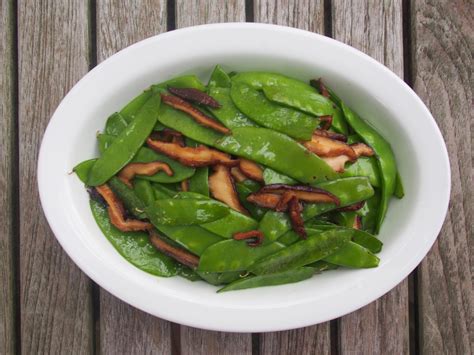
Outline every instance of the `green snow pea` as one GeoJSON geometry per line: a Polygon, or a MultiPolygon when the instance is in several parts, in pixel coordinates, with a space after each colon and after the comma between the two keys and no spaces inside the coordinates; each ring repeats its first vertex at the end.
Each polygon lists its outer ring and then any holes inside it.
{"type": "Polygon", "coordinates": [[[92,159],[86,160],[76,165],[73,169],[73,171],[84,184],[86,184],[90,170],[94,164],[97,159],[93,158],[95,159],[92,159]]]}
{"type": "Polygon", "coordinates": [[[146,206],[148,206],[153,203],[156,198],[155,197],[154,191],[149,181],[140,179],[135,179],[133,189],[137,197],[141,199],[145,205],[146,206]]]}
{"type": "Polygon", "coordinates": [[[166,277],[175,276],[178,272],[178,268],[176,262],[168,256],[164,255],[151,245],[148,239],[148,234],[141,232],[122,232],[115,228],[110,222],[106,207],[95,201],[91,200],[90,205],[95,221],[105,236],[117,251],[128,261],[135,266],[144,271],[154,275],[166,277]]]}
{"type": "Polygon", "coordinates": [[[99,152],[102,156],[104,153],[111,145],[116,138],[116,136],[105,134],[102,133],[97,135],[98,145],[99,152]]]}
{"type": "Polygon", "coordinates": [[[198,193],[203,195],[209,197],[208,171],[208,167],[197,168],[195,174],[188,179],[189,187],[189,191],[192,192],[198,193]]]}
{"type": "Polygon", "coordinates": [[[153,91],[161,91],[161,89],[167,89],[168,87],[183,88],[193,88],[201,91],[205,91],[206,89],[205,85],[201,81],[196,75],[185,75],[176,77],[161,83],[152,86],[153,91]]]}
{"type": "Polygon", "coordinates": [[[341,104],[346,120],[352,128],[375,152],[380,169],[381,187],[381,196],[378,214],[375,226],[375,232],[379,231],[385,216],[388,206],[389,201],[395,190],[395,185],[397,173],[396,161],[392,150],[389,143],[373,128],[342,102],[341,104]]]}
{"type": "Polygon", "coordinates": [[[160,95],[153,95],[145,104],[141,109],[135,118],[118,137],[114,141],[98,160],[94,164],[89,174],[88,183],[89,186],[97,186],[103,184],[124,167],[135,155],[151,132],[157,120],[159,106],[160,106],[160,95]]]}
{"type": "Polygon", "coordinates": [[[232,100],[239,110],[255,122],[263,126],[283,133],[296,139],[305,140],[311,139],[312,134],[319,124],[319,120],[300,111],[288,107],[282,106],[267,99],[263,93],[243,83],[233,83],[230,92],[232,100]]]}
{"type": "Polygon", "coordinates": [[[227,240],[215,244],[206,249],[199,259],[198,271],[211,272],[245,271],[251,265],[256,261],[266,256],[274,253],[285,247],[283,245],[277,242],[253,248],[248,246],[245,241],[227,240]]]}
{"type": "Polygon", "coordinates": [[[252,193],[257,190],[251,188],[247,185],[242,182],[235,183],[238,195],[240,200],[244,207],[248,210],[252,217],[258,221],[263,217],[266,212],[266,210],[254,204],[247,201],[247,197],[252,193]]]}
{"type": "Polygon", "coordinates": [[[117,112],[115,112],[107,119],[105,129],[105,133],[109,135],[116,136],[117,136],[126,128],[128,124],[127,120],[123,117],[121,113],[117,112]]]}
{"type": "Polygon", "coordinates": [[[129,187],[119,179],[114,176],[108,182],[108,184],[113,191],[119,198],[123,203],[126,208],[131,214],[137,218],[141,219],[145,219],[147,217],[144,211],[146,206],[144,202],[135,194],[134,190],[129,187]]]}
{"type": "Polygon", "coordinates": [[[325,261],[338,265],[347,267],[360,268],[368,268],[377,267],[379,263],[379,258],[373,254],[368,250],[362,246],[353,242],[349,241],[336,252],[324,258],[325,261]]]}
{"type": "Polygon", "coordinates": [[[404,197],[405,193],[404,192],[404,188],[401,176],[400,176],[399,172],[397,172],[396,183],[394,193],[395,196],[400,199],[404,197]]]}
{"type": "Polygon", "coordinates": [[[248,127],[241,127],[233,130],[231,136],[226,136],[214,143],[214,146],[226,152],[246,158],[271,168],[279,172],[305,183],[315,183],[326,180],[334,180],[338,175],[323,160],[314,154],[309,153],[307,149],[289,137],[281,133],[266,128],[248,127]]]}
{"type": "Polygon", "coordinates": [[[251,126],[258,126],[243,114],[235,105],[230,96],[230,88],[216,87],[211,87],[208,94],[221,104],[221,108],[209,108],[213,115],[224,125],[231,130],[238,127],[251,126]]]}
{"type": "Polygon", "coordinates": [[[150,99],[153,94],[153,90],[147,89],[128,103],[120,112],[121,116],[129,123],[134,119],[146,102],[150,99]]]}
{"type": "Polygon", "coordinates": [[[379,187],[380,183],[379,170],[377,164],[377,160],[373,157],[359,157],[355,162],[346,167],[344,172],[340,175],[344,177],[360,176],[364,176],[369,178],[371,184],[375,187],[379,187]]]}
{"type": "Polygon", "coordinates": [[[231,86],[231,80],[228,74],[224,71],[220,65],[216,65],[212,73],[208,84],[208,89],[217,87],[226,88],[227,88],[231,86]]]}
{"type": "Polygon", "coordinates": [[[182,199],[169,198],[167,199],[163,199],[155,200],[153,204],[144,209],[153,225],[182,225],[201,224],[217,220],[229,214],[229,209],[216,201],[212,200],[182,199]]]}
{"type": "Polygon", "coordinates": [[[341,212],[337,211],[332,213],[332,219],[334,220],[337,225],[349,228],[353,228],[357,214],[355,211],[351,211],[341,212]]]}
{"type": "Polygon", "coordinates": [[[351,230],[329,230],[324,232],[308,235],[307,239],[297,242],[283,249],[260,260],[250,267],[249,271],[257,275],[274,273],[288,270],[303,266],[325,258],[339,250],[349,242],[353,234],[351,230]]]}
{"type": "Polygon", "coordinates": [[[367,199],[366,203],[362,209],[357,212],[362,215],[362,228],[367,231],[371,233],[377,234],[376,231],[376,226],[378,215],[378,210],[380,203],[380,190],[375,188],[375,192],[373,197],[367,199]]]}
{"type": "Polygon", "coordinates": [[[311,278],[315,272],[313,268],[303,267],[278,273],[253,276],[241,279],[233,282],[217,291],[218,293],[252,288],[268,286],[273,286],[292,283],[299,282],[311,278]]]}
{"type": "Polygon", "coordinates": [[[307,265],[304,267],[309,267],[313,268],[315,273],[320,273],[324,271],[327,271],[336,269],[340,266],[333,264],[329,263],[323,260],[320,260],[313,263],[307,265]]]}
{"type": "Polygon", "coordinates": [[[236,272],[213,273],[205,272],[198,272],[200,271],[196,272],[200,275],[202,279],[211,284],[216,286],[230,283],[236,280],[242,279],[241,278],[241,272],[238,271],[236,272]]]}
{"type": "Polygon", "coordinates": [[[152,188],[154,191],[155,195],[155,199],[164,199],[172,197],[177,193],[175,190],[169,188],[170,184],[167,184],[167,187],[161,184],[157,183],[151,183],[152,188]]]}
{"type": "Polygon", "coordinates": [[[225,205],[222,205],[227,207],[229,213],[224,217],[220,219],[207,223],[201,224],[201,227],[222,237],[227,239],[232,238],[233,234],[240,232],[252,230],[257,228],[258,222],[253,219],[234,210],[229,208],[225,205]]]}
{"type": "Polygon", "coordinates": [[[297,184],[297,181],[287,176],[277,172],[275,170],[268,168],[264,168],[263,175],[264,181],[266,185],[273,184],[280,184],[293,185],[297,184]]]}
{"type": "MultiPolygon", "coordinates": [[[[354,177],[352,178],[345,178],[317,184],[315,186],[323,189],[333,194],[339,198],[340,202],[340,207],[344,207],[369,198],[375,193],[367,178],[363,177],[354,177]]],[[[259,224],[259,229],[264,233],[266,240],[271,241],[276,240],[287,231],[291,229],[291,224],[287,214],[273,211],[268,211],[259,224]]],[[[337,208],[336,204],[326,203],[319,204],[306,204],[303,211],[303,219],[308,220],[315,216],[331,210],[337,208]]]]}

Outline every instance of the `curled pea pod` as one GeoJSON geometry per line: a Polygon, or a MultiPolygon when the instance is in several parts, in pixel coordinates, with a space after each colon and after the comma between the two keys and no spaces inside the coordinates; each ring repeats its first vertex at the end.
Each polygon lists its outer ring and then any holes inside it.
{"type": "Polygon", "coordinates": [[[245,241],[225,240],[209,247],[202,253],[197,271],[208,272],[218,272],[241,271],[248,270],[248,267],[258,260],[266,256],[274,253],[285,247],[283,245],[277,242],[262,246],[253,248],[249,247],[245,241]]]}
{"type": "Polygon", "coordinates": [[[157,226],[162,225],[182,225],[201,224],[219,219],[229,214],[229,209],[217,202],[212,200],[182,199],[177,199],[170,198],[166,199],[160,199],[155,201],[144,210],[152,223],[157,226]]]}
{"type": "Polygon", "coordinates": [[[212,73],[209,81],[208,86],[209,89],[217,87],[224,88],[229,88],[231,84],[231,80],[228,74],[224,71],[220,65],[216,65],[212,73]]]}
{"type": "Polygon", "coordinates": [[[379,258],[362,246],[356,243],[350,241],[347,243],[336,252],[324,258],[324,260],[333,264],[347,267],[358,268],[368,268],[377,267],[379,263],[379,258]]]}
{"type": "Polygon", "coordinates": [[[134,190],[129,187],[119,179],[114,176],[108,182],[108,184],[113,191],[119,198],[123,203],[126,208],[131,214],[137,218],[141,219],[145,219],[147,217],[145,211],[146,204],[135,194],[134,190]]]}
{"type": "Polygon", "coordinates": [[[90,186],[97,186],[103,184],[113,176],[129,162],[131,161],[144,142],[151,132],[156,122],[158,114],[158,110],[160,105],[160,95],[152,95],[143,106],[133,121],[121,133],[99,159],[95,162],[90,171],[87,184],[90,186]]]}
{"type": "Polygon", "coordinates": [[[152,246],[148,239],[148,234],[141,232],[124,232],[120,231],[113,226],[109,219],[106,207],[95,201],[91,200],[90,205],[94,219],[102,232],[116,250],[129,262],[140,269],[151,274],[164,277],[170,277],[178,274],[179,267],[174,260],[160,252],[152,246]]]}
{"type": "Polygon", "coordinates": [[[277,273],[254,276],[252,276],[235,281],[217,291],[218,293],[252,288],[268,286],[273,286],[285,284],[293,283],[305,280],[311,278],[315,272],[313,268],[307,267],[303,267],[278,273],[277,273]]]}
{"type": "Polygon", "coordinates": [[[221,108],[209,108],[212,114],[223,124],[228,128],[232,130],[234,128],[249,126],[258,126],[241,112],[235,105],[231,98],[230,93],[230,88],[226,87],[211,87],[208,94],[221,104],[221,108]]]}
{"type": "Polygon", "coordinates": [[[90,170],[94,164],[97,159],[90,159],[82,162],[76,165],[73,169],[73,171],[84,184],[86,184],[90,170]]]}
{"type": "Polygon", "coordinates": [[[311,139],[312,134],[319,124],[319,120],[300,111],[277,104],[267,99],[263,93],[243,83],[236,82],[232,86],[230,92],[232,100],[240,111],[260,125],[280,132],[290,136],[296,139],[305,140],[311,139]]]}
{"type": "Polygon", "coordinates": [[[397,169],[394,155],[390,145],[379,133],[342,102],[341,105],[346,120],[355,132],[375,151],[380,170],[381,186],[381,196],[378,214],[375,226],[375,233],[379,231],[387,211],[389,201],[395,190],[395,185],[397,174],[397,169]]]}
{"type": "MultiPolygon", "coordinates": [[[[340,207],[348,206],[357,202],[365,200],[373,196],[374,191],[367,178],[363,177],[355,177],[351,178],[347,178],[330,181],[314,185],[337,196],[340,202],[340,207]]],[[[276,240],[286,232],[291,229],[291,223],[287,215],[283,213],[274,211],[268,211],[259,223],[259,230],[264,233],[266,240],[271,241],[276,240]]],[[[320,204],[306,204],[303,210],[303,218],[305,221],[309,219],[338,207],[334,204],[330,203],[322,203],[320,204]]]]}
{"type": "Polygon", "coordinates": [[[308,235],[307,239],[302,240],[287,247],[258,261],[248,270],[257,275],[273,273],[289,270],[306,265],[325,258],[341,249],[346,244],[349,242],[353,234],[351,230],[338,230],[334,229],[319,233],[308,235]]]}

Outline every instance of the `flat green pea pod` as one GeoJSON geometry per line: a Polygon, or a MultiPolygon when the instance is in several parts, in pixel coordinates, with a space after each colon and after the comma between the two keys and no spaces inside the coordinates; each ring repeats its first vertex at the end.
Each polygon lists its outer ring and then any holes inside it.
{"type": "Polygon", "coordinates": [[[244,115],[235,105],[231,98],[230,93],[230,88],[224,87],[210,87],[209,90],[209,95],[219,102],[221,106],[220,108],[209,108],[213,115],[224,125],[231,130],[235,128],[249,126],[259,126],[244,115]]]}
{"type": "Polygon", "coordinates": [[[252,276],[242,279],[233,282],[217,291],[218,293],[252,288],[268,286],[273,286],[286,284],[299,282],[308,279],[312,277],[315,271],[311,268],[301,267],[303,268],[299,268],[278,273],[261,275],[257,276],[252,276]]]}
{"type": "Polygon", "coordinates": [[[378,209],[380,202],[380,196],[381,194],[379,189],[375,189],[374,197],[367,199],[366,203],[362,209],[357,212],[362,216],[362,228],[367,231],[371,233],[377,234],[376,231],[376,225],[378,217],[378,209]]]}
{"type": "Polygon", "coordinates": [[[201,272],[218,272],[241,271],[248,270],[248,267],[257,261],[268,255],[273,254],[285,247],[283,245],[277,242],[257,247],[249,247],[245,241],[226,240],[215,244],[206,249],[200,258],[200,261],[197,270],[201,272]]]}
{"type": "Polygon", "coordinates": [[[338,176],[330,166],[315,154],[310,154],[306,148],[284,134],[266,128],[248,127],[241,127],[233,130],[232,135],[224,137],[216,142],[214,146],[223,151],[246,158],[271,168],[292,178],[305,183],[315,183],[326,180],[332,180],[337,178],[338,176]]]}
{"type": "Polygon", "coordinates": [[[214,221],[220,219],[229,214],[229,209],[225,206],[213,200],[179,199],[170,198],[168,199],[161,199],[154,201],[155,202],[144,210],[152,223],[157,226],[162,225],[184,225],[201,224],[214,221]]]}
{"type": "Polygon", "coordinates": [[[116,136],[118,135],[127,127],[128,123],[126,119],[118,112],[115,112],[107,119],[105,129],[105,133],[111,135],[116,136]]]}
{"type": "Polygon", "coordinates": [[[319,120],[300,111],[288,107],[282,106],[267,99],[263,93],[244,83],[237,82],[232,85],[230,93],[232,100],[239,110],[255,122],[262,126],[278,131],[299,140],[309,140],[319,124],[319,120]]]}
{"type": "Polygon", "coordinates": [[[129,123],[133,120],[140,110],[144,105],[153,95],[153,90],[147,89],[131,101],[120,111],[120,115],[129,123]]]}
{"type": "Polygon", "coordinates": [[[279,184],[294,185],[298,183],[298,182],[290,177],[287,176],[277,172],[275,170],[268,168],[264,168],[263,173],[263,177],[265,184],[265,185],[274,184],[279,184]]]}
{"type": "Polygon", "coordinates": [[[119,136],[114,141],[111,145],[95,163],[89,174],[88,183],[89,186],[97,186],[103,184],[124,167],[127,163],[131,161],[144,142],[151,132],[157,120],[160,103],[160,95],[153,95],[145,104],[141,109],[135,118],[119,136]]]}
{"type": "Polygon", "coordinates": [[[169,257],[161,253],[155,248],[151,244],[148,239],[148,234],[141,232],[122,232],[115,228],[110,222],[106,207],[95,201],[91,200],[90,205],[95,221],[105,236],[113,246],[125,259],[138,268],[148,273],[159,276],[166,277],[175,276],[178,272],[178,267],[175,261],[169,257]]]}
{"type": "Polygon", "coordinates": [[[324,271],[334,270],[335,269],[339,268],[339,266],[334,264],[332,264],[323,260],[320,260],[313,263],[306,265],[305,267],[312,267],[315,273],[320,273],[324,271]]]}
{"type": "Polygon", "coordinates": [[[345,116],[346,120],[352,128],[375,152],[379,164],[381,179],[381,196],[378,215],[375,227],[375,231],[378,233],[383,222],[388,206],[389,201],[395,190],[395,185],[397,173],[396,161],[390,145],[379,133],[342,102],[340,103],[345,116]]]}
{"type": "Polygon", "coordinates": [[[405,193],[404,192],[404,188],[403,184],[402,179],[399,172],[397,172],[396,183],[394,193],[395,196],[400,199],[404,197],[405,193]]]}
{"type": "Polygon", "coordinates": [[[202,279],[211,284],[217,286],[231,283],[231,282],[241,279],[241,272],[233,272],[215,273],[201,272],[197,271],[198,274],[202,279]]]}
{"type": "Polygon", "coordinates": [[[152,189],[151,184],[149,181],[140,179],[135,179],[133,189],[137,197],[141,199],[145,205],[146,206],[148,206],[152,204],[155,200],[155,196],[153,188],[152,189]]]}
{"type": "Polygon", "coordinates": [[[198,168],[193,176],[191,176],[188,180],[189,187],[189,191],[201,194],[207,197],[209,197],[209,193],[208,172],[208,167],[204,167],[202,168],[198,168]]]}
{"type": "Polygon", "coordinates": [[[231,209],[226,206],[229,213],[224,217],[220,219],[207,223],[201,224],[201,227],[220,236],[224,238],[230,239],[234,234],[238,232],[242,232],[251,230],[256,229],[258,225],[257,221],[232,209],[231,209]]]}
{"type": "Polygon", "coordinates": [[[105,151],[109,148],[116,138],[116,136],[109,135],[107,134],[102,133],[97,135],[98,145],[99,152],[102,156],[103,155],[105,151]]]}
{"type": "Polygon", "coordinates": [[[84,184],[86,184],[90,170],[94,164],[97,159],[93,158],[95,159],[92,159],[86,160],[76,165],[73,169],[73,171],[84,184]]]}
{"type": "Polygon", "coordinates": [[[216,65],[211,75],[208,85],[208,89],[217,87],[224,88],[229,88],[231,85],[231,80],[228,74],[224,71],[220,65],[216,65]]]}
{"type": "Polygon", "coordinates": [[[338,265],[347,267],[358,268],[368,268],[377,267],[380,261],[378,257],[365,248],[353,242],[349,241],[335,253],[324,258],[325,261],[338,265]]]}
{"type": "Polygon", "coordinates": [[[131,214],[137,218],[144,219],[148,216],[144,213],[146,205],[135,193],[134,190],[129,187],[119,179],[114,176],[108,182],[108,184],[113,191],[123,203],[125,207],[131,214]]]}
{"type": "Polygon", "coordinates": [[[359,157],[355,162],[346,167],[344,172],[340,176],[347,177],[360,176],[364,176],[368,178],[372,186],[376,187],[380,187],[380,181],[378,165],[376,158],[372,157],[359,157]]]}
{"type": "Polygon", "coordinates": [[[153,91],[160,91],[160,89],[167,89],[168,87],[181,88],[193,88],[201,91],[205,91],[206,89],[205,85],[201,81],[196,75],[186,75],[182,76],[179,76],[158,84],[152,86],[153,91]]]}
{"type": "Polygon", "coordinates": [[[349,242],[353,234],[350,230],[334,230],[308,235],[307,239],[302,240],[287,247],[258,261],[250,267],[249,271],[257,275],[267,274],[285,271],[306,265],[325,258],[341,249],[345,245],[349,242]]]}
{"type": "Polygon", "coordinates": [[[166,187],[162,184],[156,183],[151,183],[151,185],[155,195],[155,199],[164,199],[173,197],[176,193],[177,192],[173,190],[168,187],[166,187]]]}
{"type": "MultiPolygon", "coordinates": [[[[314,185],[335,195],[340,201],[340,207],[347,206],[368,199],[373,196],[374,191],[367,178],[363,177],[355,177],[351,178],[344,178],[314,185]]],[[[259,224],[259,230],[264,233],[266,240],[271,241],[277,240],[278,238],[291,229],[291,223],[286,213],[272,211],[268,211],[259,224]]],[[[318,215],[339,207],[334,204],[328,203],[319,203],[317,204],[306,204],[303,210],[303,219],[306,221],[318,215]]]]}

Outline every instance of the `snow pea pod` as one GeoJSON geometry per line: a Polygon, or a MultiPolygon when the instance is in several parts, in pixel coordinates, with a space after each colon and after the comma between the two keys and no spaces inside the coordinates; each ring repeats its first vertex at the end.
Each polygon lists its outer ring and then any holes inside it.
{"type": "Polygon", "coordinates": [[[178,272],[178,267],[175,261],[169,257],[161,253],[155,248],[151,244],[148,239],[148,234],[141,232],[122,232],[115,228],[110,222],[106,207],[95,201],[91,200],[90,205],[94,219],[102,232],[112,245],[125,259],[138,268],[148,273],[159,276],[166,277],[175,276],[178,272]]]}
{"type": "Polygon", "coordinates": [[[216,87],[211,87],[209,90],[209,95],[219,102],[222,106],[219,108],[209,108],[212,114],[223,124],[228,128],[232,130],[234,128],[248,126],[258,126],[243,114],[235,105],[231,98],[230,93],[230,88],[216,87]]]}
{"type": "Polygon", "coordinates": [[[135,194],[134,190],[129,187],[119,179],[114,176],[108,182],[108,184],[113,191],[123,203],[126,208],[131,214],[137,218],[141,219],[145,219],[147,217],[144,211],[146,206],[146,204],[135,194]]]}
{"type": "Polygon", "coordinates": [[[379,171],[376,158],[372,157],[359,157],[355,162],[349,165],[341,175],[341,176],[345,177],[360,176],[364,176],[368,178],[372,186],[376,187],[380,187],[380,182],[379,171]]]}
{"type": "Polygon", "coordinates": [[[232,100],[239,110],[255,122],[262,126],[278,131],[299,140],[307,140],[311,139],[312,134],[319,124],[319,120],[300,111],[288,107],[282,106],[267,99],[263,93],[243,83],[236,82],[232,86],[230,92],[232,100]]]}
{"type": "Polygon", "coordinates": [[[240,183],[236,183],[236,189],[238,193],[240,201],[244,206],[250,213],[252,217],[258,221],[265,215],[266,211],[266,210],[262,208],[257,206],[254,204],[247,201],[247,197],[252,193],[256,191],[256,190],[251,188],[247,185],[242,182],[238,182],[240,183]]]}
{"type": "Polygon", "coordinates": [[[146,206],[148,206],[153,203],[153,202],[156,198],[155,197],[154,191],[149,181],[140,179],[135,179],[133,189],[137,197],[141,199],[146,206]]]}
{"type": "Polygon", "coordinates": [[[292,283],[298,282],[307,279],[311,278],[315,272],[313,268],[303,267],[292,270],[285,271],[280,273],[269,274],[254,276],[249,277],[235,281],[217,291],[218,293],[252,288],[268,286],[273,286],[292,283]]]}
{"type": "Polygon", "coordinates": [[[378,214],[375,226],[375,231],[379,232],[387,210],[389,201],[394,192],[397,173],[396,161],[390,145],[379,133],[342,102],[341,101],[341,106],[347,121],[354,131],[375,151],[380,170],[381,184],[381,196],[378,214]]]}
{"type": "Polygon", "coordinates": [[[152,85],[152,89],[155,91],[160,91],[160,89],[167,89],[168,87],[183,88],[193,88],[201,91],[205,91],[206,89],[205,85],[201,81],[196,75],[185,75],[176,77],[158,84],[152,85]]]}
{"type": "Polygon", "coordinates": [[[151,185],[155,195],[155,199],[164,199],[172,197],[177,193],[173,190],[161,184],[157,183],[151,183],[151,185]]]}
{"type": "Polygon", "coordinates": [[[90,170],[94,164],[97,159],[93,158],[95,159],[92,159],[86,160],[76,165],[73,169],[73,171],[84,184],[86,184],[90,170]]]}
{"type": "Polygon", "coordinates": [[[99,152],[102,156],[104,153],[110,146],[116,138],[116,136],[114,136],[102,133],[97,135],[98,145],[99,152]]]}
{"type": "Polygon", "coordinates": [[[213,273],[205,272],[201,272],[197,271],[198,275],[207,282],[211,284],[216,286],[230,283],[236,280],[242,279],[241,278],[241,272],[238,271],[236,272],[213,273]]]}
{"type": "Polygon", "coordinates": [[[307,239],[302,240],[260,260],[250,267],[249,271],[257,275],[274,273],[289,270],[309,264],[322,259],[336,252],[349,242],[353,234],[351,230],[329,230],[324,232],[308,235],[307,239]]]}
{"type": "Polygon", "coordinates": [[[200,260],[197,271],[210,272],[244,271],[245,270],[256,261],[266,256],[274,253],[285,247],[281,244],[276,242],[263,246],[252,248],[247,245],[245,241],[227,240],[215,244],[206,249],[200,258],[200,260]]]}
{"type": "Polygon", "coordinates": [[[153,94],[153,90],[149,89],[147,89],[131,101],[120,111],[120,115],[129,123],[134,119],[137,114],[144,105],[151,97],[153,94]]]}
{"type": "Polygon", "coordinates": [[[189,191],[201,194],[207,197],[209,197],[209,193],[208,172],[208,167],[205,167],[196,169],[195,174],[188,179],[189,187],[189,191]]]}
{"type": "Polygon", "coordinates": [[[223,88],[227,88],[231,86],[231,80],[228,74],[224,71],[220,65],[216,65],[211,75],[208,85],[208,89],[218,87],[223,88]]]}
{"type": "Polygon", "coordinates": [[[220,219],[207,223],[201,224],[201,227],[220,236],[224,238],[231,239],[234,233],[249,231],[257,228],[258,222],[255,220],[232,209],[228,208],[228,214],[224,217],[220,219]]]}
{"type": "Polygon", "coordinates": [[[377,234],[376,231],[376,225],[378,214],[378,210],[380,202],[380,189],[375,189],[374,196],[368,199],[366,203],[362,209],[358,211],[362,216],[362,228],[367,231],[371,233],[377,234]]]}
{"type": "Polygon", "coordinates": [[[394,195],[398,198],[400,199],[404,197],[404,188],[403,184],[402,179],[399,172],[397,172],[396,182],[395,186],[394,195]]]}
{"type": "Polygon", "coordinates": [[[320,260],[313,263],[306,265],[305,267],[312,267],[315,273],[320,273],[324,271],[334,270],[335,269],[339,268],[339,266],[334,264],[329,263],[323,260],[320,260]]]}
{"type": "Polygon", "coordinates": [[[229,214],[229,209],[216,201],[212,200],[180,199],[169,198],[167,199],[161,199],[154,201],[152,205],[148,206],[145,211],[153,225],[181,225],[202,224],[220,219],[229,214]]]}
{"type": "Polygon", "coordinates": [[[362,246],[350,241],[347,243],[336,252],[324,258],[325,261],[338,265],[347,267],[358,268],[368,268],[377,267],[380,261],[378,257],[362,246]]]}
{"type": "Polygon", "coordinates": [[[213,144],[214,146],[226,152],[243,157],[269,167],[279,172],[305,183],[315,183],[326,180],[334,180],[338,175],[324,161],[314,154],[310,154],[306,148],[287,136],[278,132],[266,128],[248,127],[241,127],[233,130],[232,135],[224,137],[213,144]]]}
{"type": "Polygon", "coordinates": [[[265,168],[263,172],[263,175],[264,181],[266,185],[271,184],[282,184],[293,185],[297,184],[297,181],[287,176],[277,172],[274,170],[269,168],[265,168]]]}
{"type": "Polygon", "coordinates": [[[132,160],[135,155],[151,132],[156,122],[158,114],[158,110],[160,105],[160,95],[153,95],[140,110],[136,117],[118,137],[114,141],[111,145],[95,163],[90,171],[88,181],[88,186],[97,186],[104,183],[108,180],[124,167],[128,162],[132,160]]]}
{"type": "Polygon", "coordinates": [[[118,135],[127,127],[128,123],[121,113],[117,112],[116,112],[109,116],[109,117],[106,122],[105,129],[105,133],[113,136],[117,136],[118,135]]]}
{"type": "MultiPolygon", "coordinates": [[[[340,207],[348,206],[357,202],[365,200],[373,196],[374,191],[367,178],[363,177],[354,177],[352,178],[345,178],[317,184],[315,186],[330,192],[339,198],[340,202],[340,207]]],[[[264,233],[266,240],[271,241],[276,240],[287,231],[291,229],[291,224],[287,214],[273,211],[268,211],[259,224],[259,230],[264,233]]],[[[324,203],[319,204],[308,204],[304,207],[303,214],[303,219],[308,220],[313,217],[336,208],[336,204],[324,203]]]]}

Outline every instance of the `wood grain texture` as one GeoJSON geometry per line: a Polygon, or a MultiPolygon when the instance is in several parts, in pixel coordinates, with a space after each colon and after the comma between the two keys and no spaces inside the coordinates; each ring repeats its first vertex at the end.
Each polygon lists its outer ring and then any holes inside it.
{"type": "MultiPolygon", "coordinates": [[[[246,334],[228,333],[208,331],[185,326],[180,326],[180,340],[179,342],[182,354],[198,355],[199,354],[230,354],[243,355],[252,353],[252,343],[251,334],[246,334]]],[[[207,23],[228,22],[245,21],[245,0],[235,0],[222,2],[210,0],[176,0],[176,27],[179,28],[207,23]]]]}
{"type": "MultiPolygon", "coordinates": [[[[171,327],[169,322],[152,316],[126,304],[101,288],[100,293],[99,349],[102,354],[147,354],[151,353],[166,354],[171,353],[171,327]]],[[[99,63],[123,48],[143,39],[166,31],[166,0],[115,1],[97,1],[96,15],[97,23],[97,62],[99,63]]]]}
{"type": "MultiPolygon", "coordinates": [[[[319,33],[324,33],[324,7],[323,1],[299,0],[295,1],[285,0],[256,0],[254,3],[254,21],[259,22],[270,23],[295,27],[319,33]]],[[[280,332],[262,333],[260,336],[260,354],[329,354],[331,349],[330,323],[327,322],[319,325],[293,330],[280,332]]]]}
{"type": "Polygon", "coordinates": [[[474,5],[472,1],[427,1],[417,0],[412,3],[412,64],[414,88],[430,109],[440,128],[445,139],[450,157],[452,179],[450,208],[445,223],[437,241],[419,269],[419,282],[418,286],[420,331],[420,350],[426,354],[472,354],[474,350],[474,329],[472,324],[474,311],[473,272],[473,212],[474,204],[473,195],[472,134],[474,122],[473,111],[473,71],[474,35],[473,21],[474,5]]]}
{"type": "Polygon", "coordinates": [[[89,47],[87,1],[66,2],[37,0],[20,2],[18,10],[19,90],[19,128],[20,224],[20,268],[21,348],[23,353],[87,353],[92,351],[93,337],[90,283],[86,276],[75,266],[56,241],[41,211],[37,189],[36,165],[39,146],[45,128],[53,112],[68,90],[87,72],[89,47]]]}
{"type": "Polygon", "coordinates": [[[14,206],[14,186],[13,181],[14,177],[13,168],[16,163],[15,145],[16,136],[14,110],[14,97],[15,83],[13,50],[14,26],[13,18],[14,14],[11,2],[6,0],[0,0],[0,7],[0,118],[1,122],[0,139],[0,222],[0,270],[0,279],[2,283],[0,290],[0,354],[13,354],[15,345],[14,316],[14,293],[13,284],[14,280],[13,255],[14,251],[13,247],[14,237],[13,225],[14,221],[13,211],[10,206],[14,206]]]}
{"type": "MultiPolygon", "coordinates": [[[[358,48],[387,66],[399,76],[403,78],[403,50],[402,5],[401,0],[391,1],[368,1],[334,0],[332,4],[332,30],[334,38],[358,48]]],[[[408,280],[404,281],[386,295],[367,306],[339,319],[339,346],[341,354],[373,354],[377,353],[392,354],[407,354],[409,350],[409,329],[408,280]]]]}

